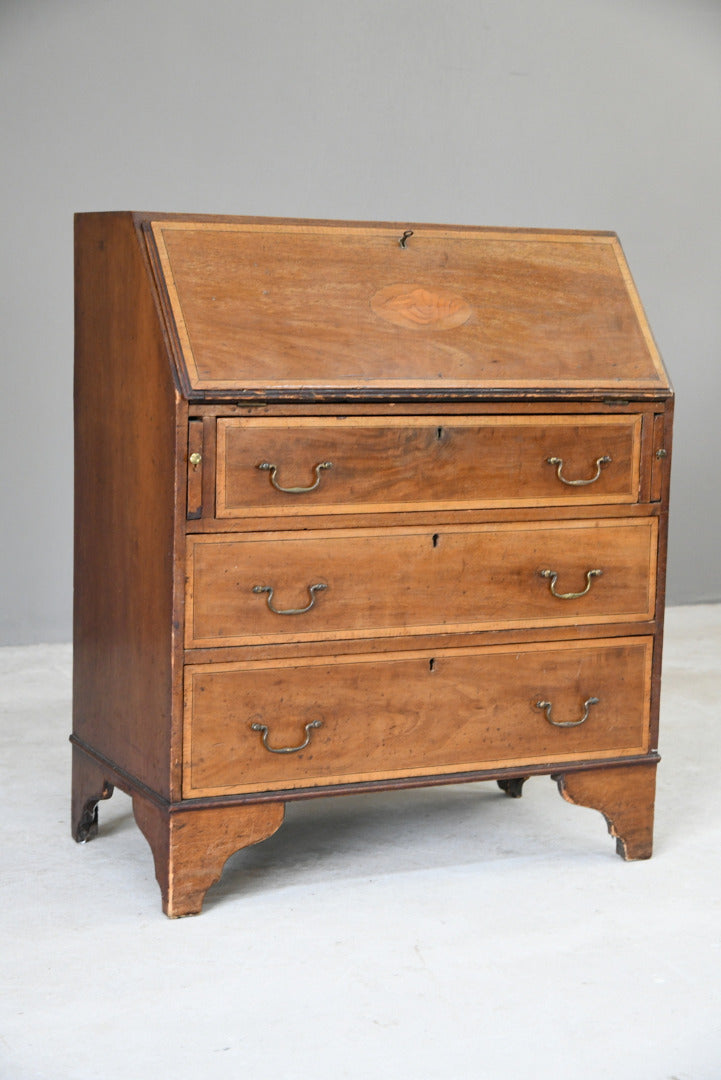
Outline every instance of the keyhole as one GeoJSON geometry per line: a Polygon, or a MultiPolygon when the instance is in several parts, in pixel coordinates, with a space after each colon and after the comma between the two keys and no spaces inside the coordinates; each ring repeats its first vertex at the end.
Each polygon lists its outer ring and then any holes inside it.
{"type": "Polygon", "coordinates": [[[429,661],[429,671],[433,673],[435,666],[435,658],[431,658],[429,661]]]}
{"type": "Polygon", "coordinates": [[[432,543],[434,548],[438,547],[439,538],[439,534],[433,534],[432,539],[432,543]]]}
{"type": "Polygon", "coordinates": [[[443,435],[443,428],[438,426],[437,431],[437,437],[440,441],[443,435]]]}

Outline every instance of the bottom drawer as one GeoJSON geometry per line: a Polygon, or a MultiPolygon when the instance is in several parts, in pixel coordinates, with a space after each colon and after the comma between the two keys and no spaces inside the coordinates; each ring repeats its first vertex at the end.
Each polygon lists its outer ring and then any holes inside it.
{"type": "Polygon", "coordinates": [[[653,638],[634,637],[598,640],[414,652],[200,665],[186,667],[183,794],[185,798],[358,782],[640,754],[649,751],[649,703],[653,638]]]}

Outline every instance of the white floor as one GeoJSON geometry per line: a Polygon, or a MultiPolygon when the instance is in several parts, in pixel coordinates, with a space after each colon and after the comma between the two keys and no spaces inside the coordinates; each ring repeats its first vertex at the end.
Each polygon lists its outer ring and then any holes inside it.
{"type": "Polygon", "coordinates": [[[272,839],[231,859],[199,918],[171,921],[162,916],[149,848],[132,819],[129,801],[121,792],[100,807],[101,833],[92,843],[77,846],[69,837],[70,646],[0,649],[2,867],[0,874],[0,1076],[5,1080],[231,1080],[338,1080],[342,1078],[624,1080],[719,1080],[721,1076],[721,605],[673,608],[668,611],[655,855],[649,862],[627,864],[617,857],[601,814],[565,804],[548,778],[528,781],[522,800],[509,800],[489,784],[290,804],[285,824],[272,839]]]}

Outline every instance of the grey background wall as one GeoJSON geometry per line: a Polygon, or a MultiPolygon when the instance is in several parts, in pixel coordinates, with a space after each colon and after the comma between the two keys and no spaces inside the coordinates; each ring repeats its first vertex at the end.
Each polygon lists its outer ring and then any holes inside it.
{"type": "Polygon", "coordinates": [[[467,224],[615,229],[619,234],[678,394],[669,585],[671,603],[721,599],[721,484],[721,198],[721,2],[715,0],[181,0],[0,0],[0,73],[3,234],[1,273],[3,410],[0,467],[3,526],[0,643],[66,640],[71,636],[72,464],[72,215],[75,210],[137,209],[452,222],[467,224]]]}

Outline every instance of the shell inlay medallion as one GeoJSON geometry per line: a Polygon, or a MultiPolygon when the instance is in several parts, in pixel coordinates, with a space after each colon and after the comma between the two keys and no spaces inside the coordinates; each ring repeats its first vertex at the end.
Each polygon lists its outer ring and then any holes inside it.
{"type": "Polygon", "coordinates": [[[371,296],[370,305],[375,314],[394,325],[413,330],[445,330],[460,326],[470,318],[473,309],[462,296],[449,290],[411,283],[402,283],[386,286],[371,296]]]}

